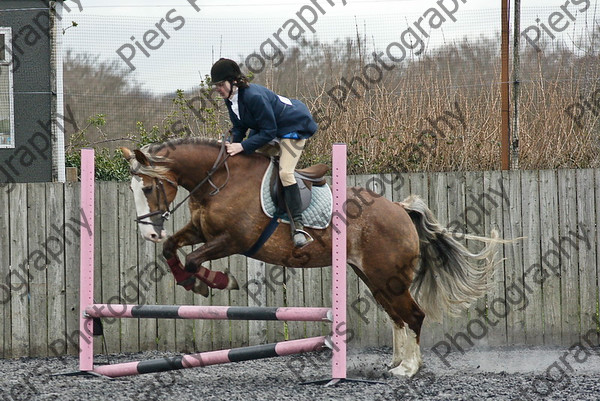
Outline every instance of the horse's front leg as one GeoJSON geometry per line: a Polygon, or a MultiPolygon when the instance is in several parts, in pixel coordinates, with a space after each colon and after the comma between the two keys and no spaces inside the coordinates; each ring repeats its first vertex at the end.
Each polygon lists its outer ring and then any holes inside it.
{"type": "Polygon", "coordinates": [[[206,283],[196,278],[194,274],[185,271],[182,264],[177,255],[177,250],[184,246],[197,244],[205,240],[197,228],[190,222],[175,234],[167,239],[163,246],[163,254],[178,285],[183,286],[186,290],[190,290],[203,296],[207,297],[209,293],[208,287],[206,283]]]}
{"type": "Polygon", "coordinates": [[[237,281],[231,274],[217,271],[212,271],[202,266],[202,263],[209,261],[219,259],[236,253],[231,248],[231,242],[228,234],[223,234],[204,243],[201,247],[187,255],[186,260],[185,271],[193,274],[212,288],[232,290],[239,289],[237,281]]]}

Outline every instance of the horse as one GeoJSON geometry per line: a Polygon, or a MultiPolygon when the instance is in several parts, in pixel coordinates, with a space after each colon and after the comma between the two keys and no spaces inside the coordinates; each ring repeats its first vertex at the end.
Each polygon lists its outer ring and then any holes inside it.
{"type": "MultiPolygon", "coordinates": [[[[188,290],[207,296],[209,288],[229,290],[240,288],[231,273],[208,270],[202,263],[236,254],[243,254],[251,248],[271,220],[261,209],[259,194],[262,178],[270,162],[269,158],[259,154],[227,156],[220,141],[188,137],[158,144],[151,144],[135,150],[121,148],[132,174],[131,185],[135,202],[140,233],[144,239],[158,243],[163,242],[163,254],[177,282],[188,290]],[[164,231],[163,223],[182,203],[169,210],[180,185],[187,190],[191,219],[185,226],[171,236],[164,231]],[[186,256],[185,267],[181,264],[176,253],[181,246],[203,244],[186,256]]],[[[495,262],[495,247],[501,241],[494,230],[489,237],[465,235],[458,237],[440,224],[422,199],[413,194],[401,202],[393,202],[368,189],[350,186],[342,220],[347,228],[347,263],[366,285],[393,322],[393,353],[390,371],[393,375],[412,377],[422,366],[419,338],[424,317],[439,319],[443,313],[457,314],[485,293],[495,262]],[[471,252],[460,242],[460,238],[482,241],[485,247],[478,253],[471,252]]],[[[267,263],[289,267],[312,268],[330,266],[332,261],[332,224],[324,230],[306,229],[315,240],[301,249],[294,248],[289,228],[281,224],[252,257],[267,263]]]]}

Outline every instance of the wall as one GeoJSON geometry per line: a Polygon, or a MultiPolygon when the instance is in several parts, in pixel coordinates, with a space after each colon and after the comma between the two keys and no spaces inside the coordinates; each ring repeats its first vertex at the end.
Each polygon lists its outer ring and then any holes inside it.
{"type": "Polygon", "coordinates": [[[52,180],[51,110],[50,57],[50,40],[48,28],[48,1],[5,0],[0,3],[0,26],[13,28],[13,64],[15,139],[15,149],[0,148],[0,184],[15,182],[43,182],[52,180]]]}

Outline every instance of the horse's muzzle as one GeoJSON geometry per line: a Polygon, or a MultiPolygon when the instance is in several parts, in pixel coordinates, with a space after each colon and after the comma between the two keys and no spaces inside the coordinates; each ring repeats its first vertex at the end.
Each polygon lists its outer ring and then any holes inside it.
{"type": "Polygon", "coordinates": [[[169,219],[170,213],[168,212],[156,211],[144,215],[136,217],[135,221],[137,222],[140,229],[142,237],[147,240],[157,243],[162,242],[167,236],[164,226],[164,222],[169,219]]]}
{"type": "Polygon", "coordinates": [[[158,232],[154,230],[150,230],[146,233],[142,233],[142,237],[146,240],[156,243],[159,243],[163,241],[167,238],[167,234],[165,230],[163,228],[158,234],[158,232]]]}

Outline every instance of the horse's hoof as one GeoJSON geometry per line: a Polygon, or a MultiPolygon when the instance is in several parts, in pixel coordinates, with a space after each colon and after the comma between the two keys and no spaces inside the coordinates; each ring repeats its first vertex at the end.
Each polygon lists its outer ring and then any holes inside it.
{"type": "Polygon", "coordinates": [[[389,370],[389,373],[397,377],[411,377],[415,375],[418,371],[420,367],[420,365],[417,361],[413,361],[409,362],[408,364],[406,360],[395,367],[389,370]]]}
{"type": "Polygon", "coordinates": [[[208,297],[209,295],[209,289],[206,283],[198,279],[196,279],[193,288],[192,286],[192,291],[195,293],[200,295],[204,297],[208,297]]]}
{"type": "Polygon", "coordinates": [[[227,286],[223,289],[228,290],[238,290],[239,288],[238,282],[237,281],[234,276],[229,273],[226,273],[228,278],[228,282],[227,286]]]}

